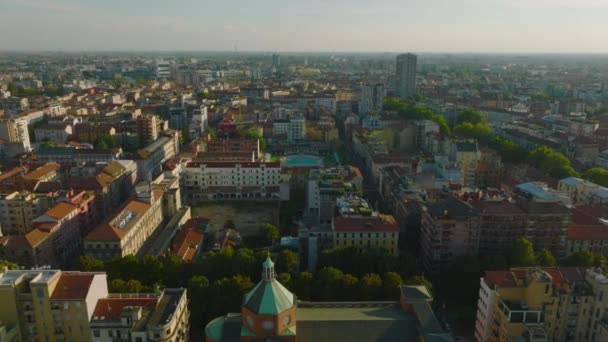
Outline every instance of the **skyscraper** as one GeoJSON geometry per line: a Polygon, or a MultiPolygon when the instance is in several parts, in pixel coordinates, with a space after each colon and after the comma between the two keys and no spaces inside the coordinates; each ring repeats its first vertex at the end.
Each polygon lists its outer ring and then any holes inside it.
{"type": "Polygon", "coordinates": [[[396,75],[396,82],[397,94],[399,98],[404,99],[412,96],[416,94],[416,74],[417,56],[408,52],[407,54],[401,54],[397,56],[396,75]]]}
{"type": "Polygon", "coordinates": [[[279,68],[281,65],[281,55],[279,54],[273,54],[272,57],[272,66],[276,68],[279,68]]]}

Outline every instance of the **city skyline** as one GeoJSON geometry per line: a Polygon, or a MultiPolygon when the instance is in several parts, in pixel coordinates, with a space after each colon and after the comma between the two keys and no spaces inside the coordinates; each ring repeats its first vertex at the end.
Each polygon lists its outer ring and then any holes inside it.
{"type": "Polygon", "coordinates": [[[607,53],[604,42],[608,40],[608,24],[600,17],[608,8],[608,3],[600,0],[575,1],[571,0],[547,1],[540,0],[494,1],[467,0],[454,3],[442,0],[423,2],[384,0],[371,4],[361,1],[345,1],[313,2],[287,4],[271,0],[261,5],[237,0],[214,3],[185,0],[179,4],[156,1],[103,2],[64,0],[0,0],[0,30],[13,33],[0,36],[0,51],[253,51],[301,52],[306,51],[339,52],[410,52],[533,53],[607,53]]]}

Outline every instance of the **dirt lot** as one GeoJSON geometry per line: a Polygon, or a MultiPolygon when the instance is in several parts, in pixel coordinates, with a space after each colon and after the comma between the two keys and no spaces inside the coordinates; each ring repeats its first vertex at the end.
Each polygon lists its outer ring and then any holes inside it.
{"type": "Polygon", "coordinates": [[[279,203],[242,202],[236,203],[225,202],[219,203],[215,202],[213,203],[201,203],[192,207],[192,216],[202,216],[208,218],[213,228],[217,229],[222,227],[227,220],[232,220],[235,224],[236,228],[243,237],[251,236],[257,234],[260,223],[270,223],[278,226],[279,222],[279,203]]]}

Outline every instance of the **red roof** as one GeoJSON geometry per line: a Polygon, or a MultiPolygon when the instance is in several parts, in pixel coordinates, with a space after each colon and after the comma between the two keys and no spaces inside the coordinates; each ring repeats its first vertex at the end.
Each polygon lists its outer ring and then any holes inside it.
{"type": "Polygon", "coordinates": [[[118,318],[121,316],[122,312],[125,307],[144,307],[149,309],[153,309],[156,305],[158,298],[105,298],[98,300],[93,316],[96,317],[104,317],[104,319],[109,319],[118,318]]]}
{"type": "Polygon", "coordinates": [[[583,225],[571,224],[568,228],[568,240],[608,240],[608,226],[598,225],[583,225]]]}
{"type": "Polygon", "coordinates": [[[398,232],[399,228],[392,217],[393,216],[387,215],[382,218],[378,217],[336,217],[334,221],[335,230],[340,232],[351,231],[361,231],[370,232],[374,231],[383,232],[398,232]]]}
{"type": "Polygon", "coordinates": [[[204,235],[202,232],[192,229],[182,229],[176,236],[173,243],[172,249],[176,255],[180,257],[183,261],[189,262],[193,259],[201,245],[204,237],[204,235]]]}
{"type": "Polygon", "coordinates": [[[88,273],[83,274],[71,273],[62,273],[58,282],[51,296],[51,299],[58,300],[78,300],[76,299],[85,300],[94,277],[94,274],[88,273]]]}
{"type": "Polygon", "coordinates": [[[495,286],[512,287],[516,285],[515,277],[513,273],[509,271],[485,271],[486,275],[484,278],[485,283],[491,288],[494,288],[495,286]]]}

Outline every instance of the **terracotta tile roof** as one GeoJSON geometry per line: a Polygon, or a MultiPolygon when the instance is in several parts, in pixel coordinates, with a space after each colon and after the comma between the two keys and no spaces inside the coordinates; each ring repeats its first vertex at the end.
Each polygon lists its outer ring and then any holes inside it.
{"type": "Polygon", "coordinates": [[[6,180],[17,176],[23,172],[27,172],[27,168],[23,167],[18,167],[7,171],[0,174],[0,182],[2,182],[6,180]]]}
{"type": "Polygon", "coordinates": [[[156,298],[104,298],[98,300],[94,312],[92,316],[107,319],[112,319],[120,317],[124,308],[127,307],[143,307],[152,310],[156,306],[158,299],[156,298]]]}
{"type": "Polygon", "coordinates": [[[378,217],[336,217],[334,220],[335,230],[339,232],[345,232],[349,231],[354,232],[398,232],[399,229],[391,215],[386,215],[382,218],[378,217]]]}
{"type": "Polygon", "coordinates": [[[105,187],[109,186],[114,180],[114,177],[108,174],[102,172],[96,175],[95,178],[97,182],[102,188],[105,187]]]}
{"type": "Polygon", "coordinates": [[[516,286],[516,281],[513,273],[509,271],[485,271],[486,275],[484,278],[485,283],[491,288],[493,288],[496,286],[507,287],[511,287],[516,286]]]}
{"type": "Polygon", "coordinates": [[[193,259],[201,245],[204,237],[203,233],[197,230],[193,229],[182,229],[176,236],[173,243],[172,249],[176,255],[180,257],[183,261],[189,262],[193,259]]]}
{"type": "Polygon", "coordinates": [[[113,161],[112,161],[104,168],[103,169],[103,173],[107,174],[111,176],[115,177],[119,176],[123,171],[124,173],[125,167],[123,166],[119,162],[113,161]]]}
{"type": "Polygon", "coordinates": [[[60,202],[45,213],[47,216],[60,220],[64,218],[74,211],[78,209],[78,207],[72,204],[67,203],[63,202],[60,202]]]}
{"type": "Polygon", "coordinates": [[[26,234],[25,237],[26,240],[29,245],[29,247],[33,248],[37,246],[49,236],[53,233],[52,232],[51,230],[48,231],[40,229],[33,229],[33,230],[26,234]]]}
{"type": "Polygon", "coordinates": [[[24,175],[23,178],[27,180],[37,180],[46,176],[50,173],[58,171],[61,167],[59,164],[54,163],[50,163],[40,167],[35,170],[24,175]]]}
{"type": "MultiPolygon", "coordinates": [[[[85,240],[90,241],[119,241],[127,234],[129,230],[141,220],[145,214],[151,207],[151,205],[136,198],[132,198],[124,205],[102,223],[93,229],[93,231],[86,236],[85,240]],[[111,224],[111,222],[121,214],[125,210],[129,210],[138,214],[125,230],[111,224]]],[[[153,193],[156,201],[161,200],[162,194],[162,190],[154,190],[153,193]]]]}
{"type": "Polygon", "coordinates": [[[67,273],[62,273],[56,286],[51,296],[51,299],[58,300],[84,300],[88,294],[92,282],[95,274],[85,274],[67,273]]]}

